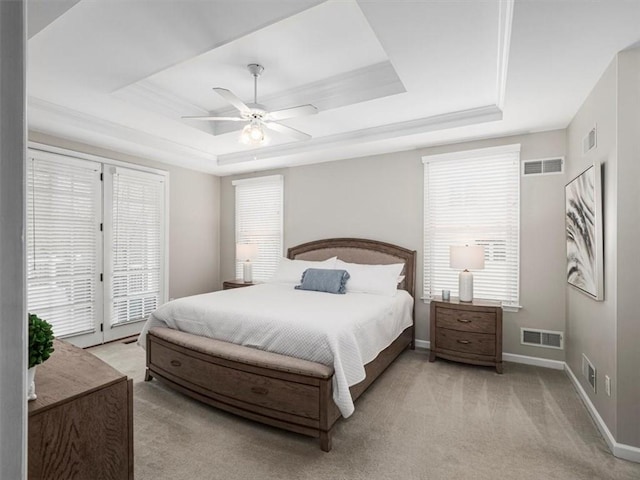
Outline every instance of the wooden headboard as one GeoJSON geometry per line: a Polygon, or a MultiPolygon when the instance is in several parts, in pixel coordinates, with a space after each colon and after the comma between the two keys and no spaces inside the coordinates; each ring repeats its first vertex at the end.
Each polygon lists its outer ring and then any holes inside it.
{"type": "Polygon", "coordinates": [[[345,262],[365,264],[381,264],[404,263],[403,275],[405,275],[405,280],[397,287],[408,291],[414,298],[416,252],[402,247],[387,243],[373,240],[349,238],[335,238],[314,241],[302,244],[288,249],[286,256],[290,259],[313,260],[318,261],[336,256],[345,262]]]}

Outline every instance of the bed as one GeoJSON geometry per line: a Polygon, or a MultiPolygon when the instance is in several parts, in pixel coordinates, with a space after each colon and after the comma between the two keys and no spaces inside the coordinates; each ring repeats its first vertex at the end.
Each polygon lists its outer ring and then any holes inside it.
{"type": "MultiPolygon", "coordinates": [[[[213,406],[259,422],[320,439],[320,446],[323,451],[330,451],[333,426],[341,416],[350,414],[349,401],[354,402],[383,371],[407,348],[414,348],[415,334],[412,297],[409,322],[403,324],[395,339],[364,365],[356,383],[346,387],[348,399],[340,391],[349,375],[344,373],[337,362],[332,366],[323,361],[313,361],[233,343],[163,326],[153,326],[145,329],[143,341],[147,352],[147,367],[145,380],[158,379],[178,391],[213,406]]],[[[340,238],[315,241],[290,248],[287,254],[288,259],[319,261],[337,257],[347,262],[363,264],[403,264],[404,279],[398,283],[398,289],[406,291],[413,297],[415,277],[415,252],[395,245],[372,240],[340,238]]],[[[234,290],[230,296],[247,295],[252,288],[254,295],[278,295],[277,287],[265,285],[234,290]]],[[[342,301],[350,295],[328,295],[327,312],[331,301],[342,301]]]]}

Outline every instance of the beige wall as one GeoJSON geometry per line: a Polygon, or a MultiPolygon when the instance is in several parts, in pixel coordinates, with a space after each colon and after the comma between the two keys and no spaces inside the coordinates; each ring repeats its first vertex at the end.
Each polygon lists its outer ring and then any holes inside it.
{"type": "Polygon", "coordinates": [[[640,271],[640,255],[638,249],[640,234],[640,189],[638,185],[640,175],[640,48],[620,53],[618,59],[618,174],[617,191],[618,195],[617,228],[618,233],[617,244],[618,257],[617,272],[617,432],[616,440],[621,443],[640,447],[640,271]]]}
{"type": "Polygon", "coordinates": [[[30,131],[29,140],[36,142],[131,163],[169,171],[169,298],[177,298],[212,291],[220,288],[219,263],[220,242],[219,231],[219,217],[220,181],[219,177],[99,148],[30,131]]]}
{"type": "Polygon", "coordinates": [[[640,257],[636,251],[640,234],[640,195],[638,187],[640,170],[640,49],[634,49],[619,54],[607,69],[582,106],[567,129],[569,174],[575,176],[596,160],[603,164],[604,269],[605,297],[603,302],[596,302],[572,288],[567,288],[567,362],[580,381],[595,407],[618,443],[640,447],[640,323],[637,316],[640,311],[640,257]],[[597,386],[595,394],[580,373],[582,353],[586,355],[597,369],[597,386]],[[593,125],[597,125],[597,147],[586,154],[582,154],[582,139],[593,125]],[[611,397],[606,394],[604,384],[605,374],[611,378],[611,397]]]}
{"type": "Polygon", "coordinates": [[[597,302],[572,287],[567,286],[567,363],[581,383],[610,430],[615,436],[616,428],[615,387],[610,398],[605,395],[604,374],[614,377],[616,369],[616,223],[617,148],[616,143],[616,61],[607,69],[572,121],[567,130],[567,172],[569,180],[577,176],[596,160],[602,163],[603,193],[604,265],[604,301],[597,302]],[[594,394],[585,378],[581,374],[582,357],[584,353],[597,369],[597,394],[594,394]],[[582,150],[582,139],[597,123],[597,147],[583,156],[582,150]]]}
{"type": "Polygon", "coordinates": [[[27,404],[25,400],[27,389],[25,372],[28,365],[25,276],[26,255],[24,242],[25,220],[25,174],[24,163],[26,144],[26,57],[27,51],[26,28],[26,1],[0,2],[0,220],[0,479],[24,479],[27,473],[26,453],[27,449],[27,404]]]}
{"type": "MultiPolygon", "coordinates": [[[[316,239],[334,237],[365,237],[389,242],[417,250],[417,295],[422,296],[423,252],[423,170],[421,158],[424,155],[516,143],[522,143],[522,160],[565,155],[565,135],[563,130],[543,133],[471,142],[461,144],[304,166],[221,179],[221,278],[234,278],[234,192],[231,183],[232,179],[280,173],[284,175],[284,238],[285,248],[316,239]]],[[[564,241],[564,174],[525,178],[521,183],[521,303],[524,307],[519,313],[506,313],[504,320],[504,352],[564,360],[564,351],[522,346],[519,342],[520,326],[564,331],[565,306],[564,279],[565,250],[564,241]]],[[[428,340],[428,306],[419,300],[416,307],[417,339],[428,340]]]]}

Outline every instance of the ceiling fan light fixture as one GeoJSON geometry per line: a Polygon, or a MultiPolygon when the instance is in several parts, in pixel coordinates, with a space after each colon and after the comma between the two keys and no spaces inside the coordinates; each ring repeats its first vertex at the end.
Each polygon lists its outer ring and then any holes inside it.
{"type": "Polygon", "coordinates": [[[265,134],[264,129],[260,122],[256,120],[253,120],[243,128],[240,138],[243,144],[250,145],[260,145],[265,143],[267,139],[265,134]]]}
{"type": "Polygon", "coordinates": [[[242,130],[239,139],[241,143],[251,146],[260,146],[269,143],[270,139],[265,133],[265,129],[277,132],[299,141],[309,140],[312,136],[283,124],[279,123],[279,121],[306,115],[314,114],[318,111],[316,107],[310,104],[300,105],[275,111],[268,111],[265,106],[258,103],[257,90],[257,80],[265,68],[258,64],[248,64],[248,69],[254,79],[254,102],[247,104],[229,90],[221,87],[216,87],[212,89],[240,112],[238,117],[209,115],[203,116],[183,116],[182,118],[190,120],[219,121],[249,122],[242,130]]]}

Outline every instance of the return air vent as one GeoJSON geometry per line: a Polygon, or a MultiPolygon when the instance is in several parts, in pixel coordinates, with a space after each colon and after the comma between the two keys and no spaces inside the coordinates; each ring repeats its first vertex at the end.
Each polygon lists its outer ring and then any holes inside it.
{"type": "Polygon", "coordinates": [[[522,173],[523,176],[541,175],[563,173],[564,157],[558,157],[546,159],[523,161],[522,173]]]}
{"type": "Polygon", "coordinates": [[[558,349],[563,349],[563,332],[557,331],[551,331],[526,328],[521,328],[521,344],[535,346],[558,349]]]}
{"type": "Polygon", "coordinates": [[[582,358],[582,373],[584,377],[592,388],[595,394],[596,390],[596,369],[586,356],[583,353],[582,358]]]}
{"type": "Polygon", "coordinates": [[[597,129],[595,125],[584,138],[583,141],[583,153],[585,154],[591,150],[597,147],[597,129]]]}

